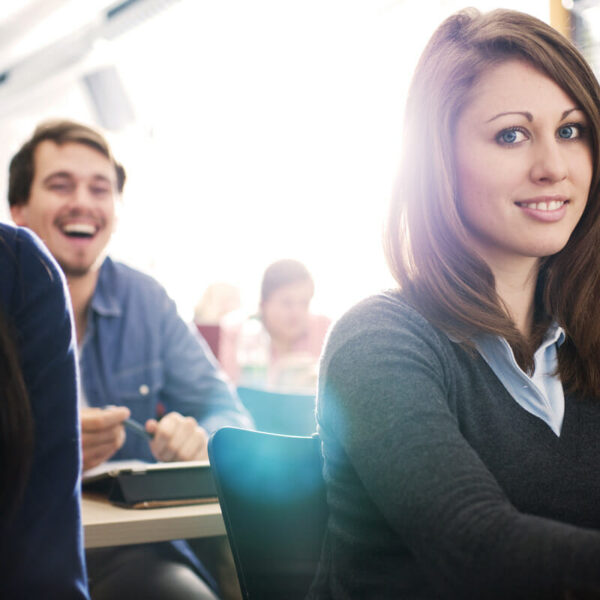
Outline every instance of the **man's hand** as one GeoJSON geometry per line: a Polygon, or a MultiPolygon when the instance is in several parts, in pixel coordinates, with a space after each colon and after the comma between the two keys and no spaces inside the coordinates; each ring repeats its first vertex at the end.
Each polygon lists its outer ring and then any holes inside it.
{"type": "Polygon", "coordinates": [[[146,430],[154,436],[150,444],[151,451],[157,460],[166,462],[175,461],[207,460],[208,456],[207,451],[208,434],[197,422],[193,417],[185,417],[175,411],[166,415],[159,421],[152,419],[146,422],[146,430]]]}
{"type": "Polygon", "coordinates": [[[106,408],[82,408],[80,413],[83,460],[83,471],[87,470],[100,464],[109,459],[123,445],[126,436],[122,422],[130,416],[130,410],[126,407],[119,407],[113,406],[106,408]]]}

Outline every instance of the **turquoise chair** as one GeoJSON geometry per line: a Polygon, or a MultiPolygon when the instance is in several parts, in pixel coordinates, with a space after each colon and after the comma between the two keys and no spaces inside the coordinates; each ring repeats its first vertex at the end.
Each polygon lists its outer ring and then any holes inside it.
{"type": "Polygon", "coordinates": [[[311,437],[286,436],[227,427],[216,431],[209,440],[208,451],[211,467],[242,593],[244,600],[300,600],[305,597],[317,570],[328,514],[322,468],[320,441],[316,435],[311,437]]]}
{"type": "Polygon", "coordinates": [[[315,409],[315,396],[306,394],[294,394],[282,393],[247,387],[238,387],[237,391],[242,402],[253,417],[257,430],[286,435],[311,436],[316,430],[315,409]]]}

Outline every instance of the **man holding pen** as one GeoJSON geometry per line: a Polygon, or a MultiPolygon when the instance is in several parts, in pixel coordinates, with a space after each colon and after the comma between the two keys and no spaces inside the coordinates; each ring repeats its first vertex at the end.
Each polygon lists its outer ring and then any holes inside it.
{"type": "MultiPolygon", "coordinates": [[[[79,349],[83,465],[85,471],[110,459],[139,459],[151,461],[197,460],[207,458],[207,439],[211,432],[224,425],[250,426],[249,418],[203,340],[182,321],[172,300],[153,278],[108,258],[106,250],[116,223],[116,206],[125,182],[125,170],[115,160],[105,139],[96,131],[68,120],[42,123],[10,162],[9,195],[10,212],[17,225],[29,227],[41,237],[64,271],[69,286],[79,349]],[[129,418],[141,424],[150,437],[127,434],[123,424],[129,418]]],[[[207,582],[211,580],[184,543],[176,542],[96,550],[87,554],[91,596],[94,600],[126,598],[135,592],[136,598],[215,598],[207,582]]]]}

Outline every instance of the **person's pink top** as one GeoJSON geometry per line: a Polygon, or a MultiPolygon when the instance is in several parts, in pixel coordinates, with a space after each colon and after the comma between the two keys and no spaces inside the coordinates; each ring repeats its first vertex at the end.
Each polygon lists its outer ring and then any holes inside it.
{"type": "MultiPolygon", "coordinates": [[[[298,339],[289,352],[283,355],[274,353],[267,339],[268,348],[264,349],[268,357],[268,377],[264,383],[266,387],[285,387],[289,380],[289,385],[294,386],[292,371],[310,371],[311,375],[301,375],[302,382],[298,379],[298,387],[312,387],[315,382],[319,359],[325,338],[331,323],[330,319],[323,315],[309,315],[309,324],[305,335],[298,339]]],[[[244,322],[228,323],[226,319],[221,326],[218,358],[224,370],[236,384],[245,384],[240,380],[241,366],[238,362],[238,354],[240,335],[244,322]]]]}

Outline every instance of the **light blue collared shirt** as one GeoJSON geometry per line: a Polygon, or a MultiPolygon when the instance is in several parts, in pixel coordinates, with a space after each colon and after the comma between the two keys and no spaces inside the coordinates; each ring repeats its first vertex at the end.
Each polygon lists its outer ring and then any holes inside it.
{"type": "Polygon", "coordinates": [[[526,374],[516,362],[512,349],[504,338],[492,336],[480,336],[475,339],[476,348],[504,386],[521,407],[545,422],[559,438],[561,431],[565,407],[564,393],[561,381],[556,373],[557,363],[557,349],[565,339],[564,330],[555,322],[548,329],[540,346],[534,354],[535,370],[531,377],[526,374]]]}

